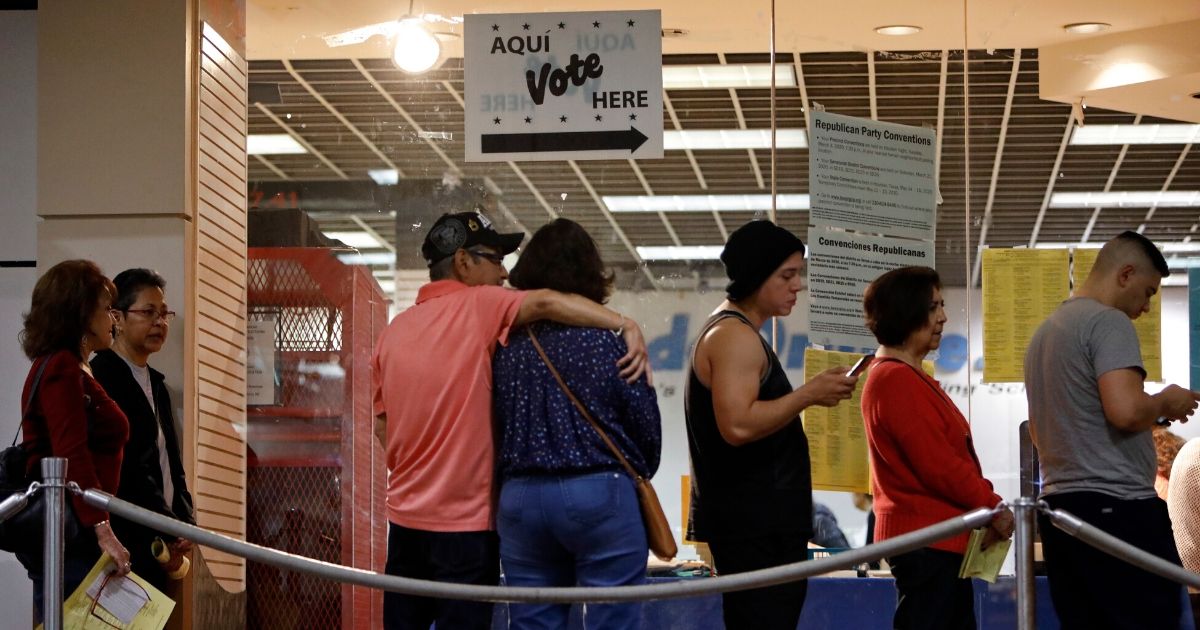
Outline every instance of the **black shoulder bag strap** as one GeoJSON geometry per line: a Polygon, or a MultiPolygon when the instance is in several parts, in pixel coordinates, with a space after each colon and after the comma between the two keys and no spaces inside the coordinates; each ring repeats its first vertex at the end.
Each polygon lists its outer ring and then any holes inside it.
{"type": "MultiPolygon", "coordinates": [[[[36,372],[28,398],[23,402],[21,420],[23,421],[27,416],[37,391],[45,369],[49,362],[49,357],[44,357],[36,372]]],[[[16,442],[17,438],[20,434],[22,427],[20,422],[10,446],[16,446],[16,442]]]]}

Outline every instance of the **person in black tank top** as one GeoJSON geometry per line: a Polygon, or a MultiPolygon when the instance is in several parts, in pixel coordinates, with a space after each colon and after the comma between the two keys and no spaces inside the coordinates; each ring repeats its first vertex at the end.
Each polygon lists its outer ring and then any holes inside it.
{"type": "MultiPolygon", "coordinates": [[[[725,575],[805,560],[812,520],[810,464],[807,441],[798,415],[811,405],[831,406],[851,397],[858,378],[845,376],[849,366],[829,369],[794,390],[773,350],[757,332],[770,317],[789,315],[804,284],[804,245],[798,237],[768,221],[752,221],[733,232],[721,256],[730,280],[726,299],[703,326],[693,352],[684,401],[692,474],[688,538],[709,543],[717,571],[725,575]]],[[[805,580],[771,587],[724,594],[723,612],[726,628],[796,628],[806,593],[805,580]]]]}

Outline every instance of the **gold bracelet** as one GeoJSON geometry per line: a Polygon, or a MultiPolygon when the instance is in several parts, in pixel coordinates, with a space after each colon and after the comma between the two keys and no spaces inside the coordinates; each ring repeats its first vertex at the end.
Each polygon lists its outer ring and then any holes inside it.
{"type": "Polygon", "coordinates": [[[620,324],[615,330],[610,330],[613,334],[619,337],[623,335],[626,320],[625,316],[621,315],[621,319],[620,324]]]}
{"type": "Polygon", "coordinates": [[[104,520],[99,522],[93,525],[93,528],[97,528],[103,525],[109,525],[110,521],[107,519],[104,520]]]}

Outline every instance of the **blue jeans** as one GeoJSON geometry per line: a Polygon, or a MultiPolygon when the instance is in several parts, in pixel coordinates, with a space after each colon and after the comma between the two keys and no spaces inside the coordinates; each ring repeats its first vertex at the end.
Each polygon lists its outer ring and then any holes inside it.
{"type": "MultiPolygon", "coordinates": [[[[506,480],[501,489],[498,514],[501,564],[507,584],[515,586],[606,586],[640,584],[645,580],[648,546],[633,481],[625,473],[601,472],[576,476],[520,477],[506,480]]],[[[509,608],[512,629],[566,629],[569,604],[512,604],[509,608]]],[[[585,627],[615,629],[636,628],[640,626],[641,606],[638,602],[619,604],[587,604],[584,614],[585,627]]]]}

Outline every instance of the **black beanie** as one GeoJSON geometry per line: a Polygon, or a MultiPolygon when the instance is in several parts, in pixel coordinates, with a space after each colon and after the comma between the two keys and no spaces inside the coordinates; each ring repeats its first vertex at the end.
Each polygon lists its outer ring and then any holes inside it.
{"type": "Polygon", "coordinates": [[[789,231],[767,220],[756,220],[745,224],[731,234],[720,257],[730,281],[726,288],[727,296],[730,300],[739,300],[755,292],[786,259],[796,252],[804,253],[805,249],[803,242],[789,231]]]}

